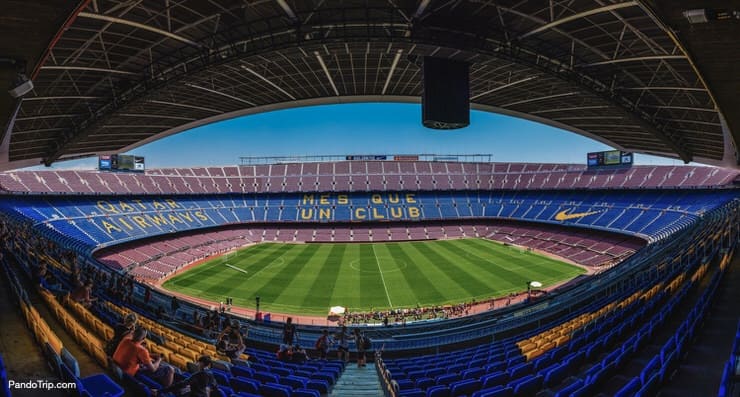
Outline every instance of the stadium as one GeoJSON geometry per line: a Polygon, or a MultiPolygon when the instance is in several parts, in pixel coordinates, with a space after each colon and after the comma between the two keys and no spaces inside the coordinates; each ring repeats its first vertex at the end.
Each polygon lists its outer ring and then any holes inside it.
{"type": "MultiPolygon", "coordinates": [[[[10,89],[0,95],[0,229],[3,302],[0,311],[0,368],[3,396],[257,396],[280,397],[365,396],[403,397],[626,396],[737,396],[740,391],[740,318],[737,244],[740,233],[740,117],[736,96],[740,77],[730,66],[739,59],[740,5],[720,2],[698,6],[691,1],[391,1],[385,2],[277,1],[31,1],[9,5],[0,20],[0,77],[10,89]],[[461,154],[405,152],[242,156],[232,165],[203,164],[193,157],[187,166],[152,167],[134,150],[187,131],[233,119],[300,108],[320,114],[322,105],[367,102],[420,103],[423,127],[445,131],[472,125],[470,109],[514,117],[589,138],[611,149],[578,154],[583,162],[502,161],[473,147],[461,154]],[[683,164],[638,164],[642,154],[680,160],[683,164]],[[93,158],[96,166],[85,169],[65,168],[64,163],[93,158]]],[[[276,132],[269,142],[277,152],[289,133],[276,132]]],[[[535,151],[538,142],[516,141],[517,152],[535,151]]],[[[373,138],[349,131],[346,140],[367,142],[373,138]]]]}

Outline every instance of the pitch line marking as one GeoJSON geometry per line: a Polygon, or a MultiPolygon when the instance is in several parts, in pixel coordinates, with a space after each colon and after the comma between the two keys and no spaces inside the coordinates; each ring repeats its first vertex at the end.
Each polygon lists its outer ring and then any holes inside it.
{"type": "Polygon", "coordinates": [[[224,265],[234,270],[239,271],[245,274],[249,274],[248,273],[247,271],[231,265],[227,263],[224,265]]]}
{"type": "MultiPolygon", "coordinates": [[[[362,273],[377,274],[377,272],[368,270],[363,270],[359,267],[360,265],[360,259],[356,259],[350,262],[349,261],[349,266],[354,270],[362,273]]],[[[401,266],[396,266],[396,269],[385,270],[385,273],[399,272],[408,267],[408,263],[404,261],[400,262],[396,262],[401,264],[401,266]]]]}
{"type": "MultiPolygon", "coordinates": [[[[285,261],[283,257],[279,257],[274,261],[275,263],[268,264],[268,265],[256,272],[246,279],[245,281],[249,281],[250,280],[266,269],[284,265],[285,261]]],[[[242,269],[238,269],[236,270],[240,270],[242,269]]],[[[246,271],[244,271],[245,273],[246,275],[246,271]]],[[[227,266],[229,266],[228,263],[227,266]]]]}
{"type": "Polygon", "coordinates": [[[385,281],[384,278],[383,272],[380,265],[376,251],[373,244],[371,244],[371,248],[373,252],[378,269],[380,273],[381,278],[385,291],[388,302],[390,307],[393,308],[393,306],[389,295],[387,286],[385,281]]]}

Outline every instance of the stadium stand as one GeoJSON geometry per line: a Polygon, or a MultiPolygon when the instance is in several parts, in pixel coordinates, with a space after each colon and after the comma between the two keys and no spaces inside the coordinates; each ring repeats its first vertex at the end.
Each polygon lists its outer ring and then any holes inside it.
{"type": "MultiPolygon", "coordinates": [[[[702,322],[737,243],[740,201],[733,185],[737,172],[703,167],[645,167],[595,172],[576,165],[530,164],[362,161],[152,170],[140,175],[73,171],[20,171],[0,174],[3,199],[0,205],[4,252],[31,279],[40,267],[48,269],[54,280],[39,279],[41,299],[82,349],[104,367],[109,363],[102,347],[123,315],[136,312],[150,332],[149,347],[187,376],[201,353],[219,359],[214,373],[222,395],[326,396],[346,370],[343,361],[313,360],[303,363],[280,361],[274,354],[281,324],[239,319],[250,327],[246,355],[230,361],[216,351],[213,336],[231,316],[212,312],[213,327],[194,327],[186,320],[205,308],[184,301],[175,308],[172,298],[136,280],[158,280],[191,263],[249,244],[266,241],[307,242],[403,241],[479,237],[544,251],[603,271],[578,282],[565,284],[534,304],[515,305],[476,315],[442,321],[412,323],[398,328],[367,327],[366,332],[384,348],[376,363],[389,396],[531,396],[543,391],[548,395],[653,395],[670,376],[702,322]],[[84,279],[94,280],[97,302],[88,308],[64,294],[84,279]],[[644,348],[659,344],[658,351],[644,348]]],[[[7,260],[1,262],[27,322],[61,379],[74,382],[94,395],[122,395],[124,391],[144,396],[162,387],[149,377],[97,374],[81,378],[74,359],[33,307],[7,260]]],[[[320,329],[303,325],[297,343],[311,347],[320,329]]],[[[723,385],[726,391],[732,364],[728,364],[723,385]]]]}
{"type": "Polygon", "coordinates": [[[581,165],[559,164],[471,163],[455,163],[433,162],[378,162],[352,161],[352,162],[284,164],[183,169],[153,169],[144,174],[116,174],[87,171],[19,171],[0,174],[0,189],[15,192],[69,194],[171,194],[236,193],[331,192],[460,190],[618,189],[627,188],[690,188],[731,184],[738,174],[734,170],[696,166],[637,166],[627,169],[592,171],[581,165]]]}
{"type": "Polygon", "coordinates": [[[730,356],[724,367],[720,384],[718,395],[720,397],[725,397],[732,396],[739,387],[737,379],[738,373],[738,369],[740,365],[740,323],[739,323],[732,347],[730,356]]]}
{"type": "MultiPolygon", "coordinates": [[[[68,245],[80,245],[86,252],[96,248],[151,236],[237,223],[266,222],[374,221],[385,220],[409,221],[462,219],[506,219],[568,225],[632,234],[651,240],[661,239],[688,225],[706,211],[736,196],[735,190],[681,190],[668,195],[659,191],[641,190],[636,197],[627,197],[623,194],[598,191],[588,192],[569,191],[559,192],[548,191],[483,193],[469,194],[460,192],[367,194],[363,193],[325,195],[323,199],[313,194],[293,195],[181,196],[163,196],[115,199],[80,197],[71,202],[64,196],[10,196],[0,204],[3,209],[33,220],[40,232],[65,236],[68,245]]],[[[442,238],[441,233],[430,237],[442,238]]]]}

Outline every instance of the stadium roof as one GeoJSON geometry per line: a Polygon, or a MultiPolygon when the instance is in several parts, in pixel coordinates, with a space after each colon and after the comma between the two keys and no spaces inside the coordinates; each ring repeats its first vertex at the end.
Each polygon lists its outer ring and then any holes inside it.
{"type": "MultiPolygon", "coordinates": [[[[21,101],[11,102],[8,95],[0,95],[0,117],[5,125],[0,153],[0,169],[45,163],[92,154],[120,152],[187,129],[240,115],[311,104],[375,101],[419,102],[422,89],[419,58],[426,55],[469,61],[472,107],[517,116],[569,130],[630,151],[663,155],[738,168],[737,149],[740,139],[740,113],[737,107],[740,78],[731,68],[740,60],[740,25],[735,21],[718,20],[691,26],[680,12],[697,7],[738,5],[739,1],[645,0],[616,2],[607,0],[532,1],[512,0],[385,0],[345,1],[323,0],[212,0],[110,1],[15,0],[0,17],[0,57],[23,59],[36,88],[21,101]]],[[[0,75],[9,84],[15,74],[5,68],[0,75]]]]}

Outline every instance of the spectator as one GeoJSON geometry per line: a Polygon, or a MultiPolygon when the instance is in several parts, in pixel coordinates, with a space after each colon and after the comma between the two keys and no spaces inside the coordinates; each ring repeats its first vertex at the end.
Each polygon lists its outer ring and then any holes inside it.
{"type": "Polygon", "coordinates": [[[182,394],[177,394],[178,396],[199,397],[209,397],[212,391],[216,390],[218,386],[214,377],[210,370],[212,363],[211,357],[207,355],[202,355],[197,362],[198,370],[189,377],[173,384],[170,386],[160,390],[157,394],[171,392],[177,392],[184,389],[189,388],[189,392],[182,394]]]}
{"type": "Polygon", "coordinates": [[[309,360],[306,350],[301,347],[301,346],[297,344],[293,347],[291,357],[291,361],[298,364],[302,364],[309,360]]]}
{"type": "Polygon", "coordinates": [[[328,330],[324,329],[321,336],[317,340],[315,344],[315,348],[319,353],[320,359],[326,359],[328,354],[330,343],[328,330]]]}
{"type": "Polygon", "coordinates": [[[95,298],[91,296],[92,290],[92,281],[88,280],[85,284],[78,287],[71,293],[70,298],[75,301],[81,303],[84,307],[89,307],[95,299],[95,298]]]}
{"type": "Polygon", "coordinates": [[[38,267],[34,273],[34,277],[37,284],[41,286],[41,287],[54,293],[59,293],[64,292],[64,288],[56,281],[53,275],[48,272],[46,263],[41,262],[38,267]]]}
{"type": "Polygon", "coordinates": [[[133,377],[140,371],[152,378],[164,387],[168,387],[173,383],[174,375],[174,368],[163,362],[161,357],[157,354],[153,360],[149,352],[143,344],[148,332],[142,328],[138,328],[129,336],[124,337],[113,354],[113,361],[121,368],[123,372],[133,377]]]}
{"type": "Polygon", "coordinates": [[[349,358],[349,339],[351,336],[347,331],[346,326],[342,326],[341,331],[335,335],[334,340],[338,342],[339,346],[337,351],[339,359],[345,361],[343,362],[348,362],[349,358]]]}
{"type": "Polygon", "coordinates": [[[121,323],[115,325],[114,330],[114,334],[111,340],[106,344],[105,349],[107,355],[112,356],[123,338],[131,334],[135,329],[137,321],[137,317],[135,313],[129,313],[124,319],[121,323]]]}
{"type": "Polygon", "coordinates": [[[286,344],[281,344],[278,349],[278,350],[276,354],[277,359],[281,361],[288,361],[291,359],[289,346],[285,345],[286,344]]]}
{"type": "Polygon", "coordinates": [[[244,351],[246,347],[243,341],[239,328],[239,323],[237,320],[233,320],[231,324],[226,327],[217,337],[217,351],[221,354],[225,355],[232,359],[238,359],[244,351]]]}
{"type": "Polygon", "coordinates": [[[171,302],[171,313],[174,319],[175,317],[176,319],[176,313],[179,308],[180,308],[180,304],[178,300],[175,296],[173,296],[171,302]]]}
{"type": "Polygon", "coordinates": [[[296,326],[292,322],[292,317],[288,317],[286,323],[284,324],[282,338],[282,343],[289,346],[292,346],[295,338],[296,338],[296,326]]]}
{"type": "Polygon", "coordinates": [[[358,368],[366,366],[366,350],[369,346],[368,340],[364,335],[358,328],[354,328],[354,337],[358,356],[357,357],[357,364],[358,368]]]}

